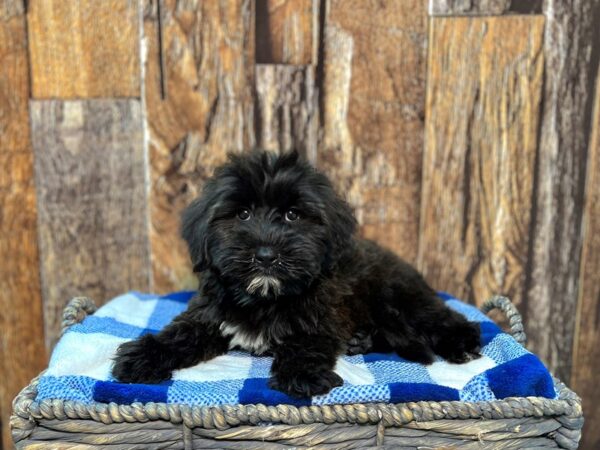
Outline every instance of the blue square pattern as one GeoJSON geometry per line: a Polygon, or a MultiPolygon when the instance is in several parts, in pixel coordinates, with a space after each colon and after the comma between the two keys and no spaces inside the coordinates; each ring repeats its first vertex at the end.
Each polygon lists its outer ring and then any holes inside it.
{"type": "Polygon", "coordinates": [[[556,397],[550,374],[537,357],[526,350],[477,309],[445,293],[438,294],[449,307],[462,314],[469,320],[480,324],[483,357],[480,362],[470,364],[468,371],[439,359],[433,365],[425,366],[402,359],[398,355],[377,353],[339,357],[335,370],[344,380],[344,384],[331,390],[328,394],[304,399],[296,399],[268,387],[272,358],[252,356],[245,352],[235,351],[193,367],[176,371],[171,380],[155,385],[117,383],[110,375],[111,364],[118,345],[148,333],[156,333],[186,308],[194,292],[179,292],[162,296],[131,292],[115,298],[81,323],[73,326],[61,339],[55,349],[47,372],[40,378],[37,400],[56,399],[106,403],[161,402],[195,405],[252,404],[274,404],[315,405],[384,402],[432,401],[451,400],[476,401],[498,399],[513,396],[531,396],[556,397]]]}

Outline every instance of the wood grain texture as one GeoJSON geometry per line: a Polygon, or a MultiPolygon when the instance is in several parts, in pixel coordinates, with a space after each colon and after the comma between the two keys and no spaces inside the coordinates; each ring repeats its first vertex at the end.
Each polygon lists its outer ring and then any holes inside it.
{"type": "Polygon", "coordinates": [[[55,343],[59,335],[62,309],[72,296],[85,295],[94,299],[99,306],[114,296],[130,290],[151,290],[146,196],[145,163],[143,148],[141,107],[139,100],[111,100],[65,101],[31,101],[30,108],[33,145],[35,155],[35,175],[38,198],[38,219],[46,342],[48,349],[55,343]]]}
{"type": "Polygon", "coordinates": [[[531,231],[532,239],[530,250],[530,273],[525,286],[526,302],[522,312],[527,322],[530,349],[538,353],[560,379],[568,383],[571,370],[575,316],[578,294],[579,267],[582,237],[582,220],[587,158],[593,100],[594,85],[600,52],[598,45],[600,41],[600,0],[549,0],[545,2],[546,20],[544,42],[545,66],[544,101],[536,175],[537,185],[533,201],[535,221],[531,231]]]}
{"type": "Polygon", "coordinates": [[[429,0],[429,10],[431,15],[500,15],[513,13],[526,14],[538,14],[542,12],[542,6],[543,0],[429,0]]]}
{"type": "Polygon", "coordinates": [[[518,306],[522,301],[522,291],[525,280],[531,220],[531,200],[533,193],[538,121],[540,112],[543,65],[542,47],[544,20],[541,16],[432,18],[430,22],[430,38],[426,132],[421,211],[419,266],[426,278],[435,288],[449,291],[463,299],[480,304],[493,294],[508,295],[518,306]]]}
{"type": "Polygon", "coordinates": [[[128,0],[86,0],[74,1],[52,0],[30,0],[28,8],[28,31],[32,81],[32,96],[37,99],[50,98],[139,97],[139,34],[138,1],[128,0]]]}
{"type": "Polygon", "coordinates": [[[240,152],[255,145],[254,130],[254,107],[252,95],[254,83],[254,69],[253,2],[246,0],[223,2],[194,0],[166,2],[161,9],[163,73],[161,78],[156,2],[147,2],[144,11],[144,34],[148,45],[145,69],[145,97],[149,135],[151,198],[151,238],[154,287],[158,292],[195,287],[197,282],[191,271],[187,249],[179,236],[179,216],[182,209],[198,194],[203,182],[212,174],[213,169],[224,161],[228,151],[240,152]],[[164,99],[161,95],[161,81],[164,86],[164,99]]]}
{"type": "Polygon", "coordinates": [[[330,175],[355,209],[362,235],[377,240],[413,263],[416,259],[424,118],[426,43],[426,3],[421,1],[349,1],[331,0],[325,26],[323,98],[323,137],[318,154],[318,166],[330,175]]]}
{"type": "Polygon", "coordinates": [[[316,63],[315,53],[317,36],[315,34],[317,28],[316,23],[316,14],[317,0],[256,0],[256,62],[260,64],[288,64],[303,65],[316,63]]]}
{"type": "Polygon", "coordinates": [[[582,449],[596,449],[600,448],[600,395],[600,385],[597,379],[597,374],[600,367],[600,304],[600,71],[598,71],[596,86],[595,111],[592,120],[592,135],[589,148],[584,213],[583,242],[579,277],[578,302],[571,385],[582,399],[586,425],[583,430],[582,449]]]}
{"type": "Polygon", "coordinates": [[[316,161],[318,126],[318,100],[313,66],[274,65],[256,65],[256,105],[257,141],[259,147],[268,150],[280,152],[296,149],[311,162],[316,161]]]}
{"type": "Polygon", "coordinates": [[[0,435],[0,448],[11,449],[12,443],[8,427],[12,401],[16,394],[47,364],[43,336],[43,323],[39,271],[39,260],[37,243],[35,190],[33,180],[33,156],[29,134],[28,113],[28,102],[29,94],[26,25],[22,1],[3,0],[0,4],[0,213],[0,435]]]}

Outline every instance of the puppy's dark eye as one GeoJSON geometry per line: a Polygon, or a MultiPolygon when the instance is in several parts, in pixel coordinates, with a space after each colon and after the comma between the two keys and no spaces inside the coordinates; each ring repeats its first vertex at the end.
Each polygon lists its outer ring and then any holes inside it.
{"type": "Polygon", "coordinates": [[[245,221],[249,220],[251,216],[251,213],[249,209],[245,208],[240,208],[242,209],[238,210],[237,215],[240,220],[245,221]]]}
{"type": "Polygon", "coordinates": [[[285,217],[286,221],[290,222],[295,221],[299,219],[299,214],[297,210],[292,208],[287,211],[286,210],[285,217]]]}

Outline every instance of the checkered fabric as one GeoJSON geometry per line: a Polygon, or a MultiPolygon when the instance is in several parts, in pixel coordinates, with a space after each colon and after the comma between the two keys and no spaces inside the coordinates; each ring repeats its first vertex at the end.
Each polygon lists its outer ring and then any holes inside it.
{"type": "Polygon", "coordinates": [[[339,357],[335,370],[344,379],[344,384],[325,395],[298,400],[267,387],[272,358],[252,356],[246,352],[234,351],[190,368],[175,371],[171,380],[155,385],[117,383],[111,375],[112,360],[119,345],[147,333],[156,333],[186,308],[193,292],[179,292],[162,296],[130,292],[112,300],[82,322],[69,328],[55,347],[48,369],[39,381],[37,400],[50,399],[74,400],[89,403],[94,402],[128,404],[135,402],[159,402],[195,405],[254,404],[275,405],[279,404],[312,405],[382,402],[437,401],[448,400],[477,401],[529,396],[556,397],[550,374],[537,357],[526,350],[475,307],[468,305],[445,293],[438,294],[448,306],[481,326],[482,357],[462,365],[448,363],[440,358],[428,366],[408,361],[394,354],[375,353],[339,357]]]}

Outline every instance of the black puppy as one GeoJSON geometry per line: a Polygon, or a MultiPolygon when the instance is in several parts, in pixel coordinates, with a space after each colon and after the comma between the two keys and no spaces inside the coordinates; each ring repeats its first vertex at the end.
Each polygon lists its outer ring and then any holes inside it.
{"type": "Polygon", "coordinates": [[[182,220],[182,234],[188,244],[195,272],[200,273],[200,288],[187,310],[156,335],[149,334],[119,347],[113,371],[114,377],[123,382],[156,383],[170,378],[173,370],[189,367],[222,354],[235,347],[258,354],[269,353],[274,356],[270,386],[297,397],[323,394],[343,382],[333,370],[338,356],[350,350],[393,351],[407,359],[427,364],[433,361],[434,353],[454,363],[463,363],[479,355],[479,327],[446,307],[415,269],[395,255],[371,242],[354,236],[356,222],[348,204],[337,195],[326,177],[299,159],[295,152],[279,156],[262,151],[243,156],[233,154],[205,185],[202,195],[185,210],[182,220]]]}

